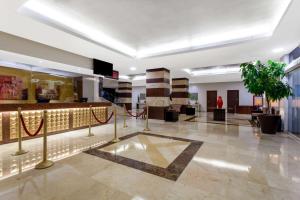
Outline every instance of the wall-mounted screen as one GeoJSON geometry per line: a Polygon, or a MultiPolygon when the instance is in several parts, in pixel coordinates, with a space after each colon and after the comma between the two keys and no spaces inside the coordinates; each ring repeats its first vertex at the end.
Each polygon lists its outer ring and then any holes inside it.
{"type": "Polygon", "coordinates": [[[112,77],[113,75],[113,65],[114,64],[103,61],[95,59],[93,59],[93,66],[94,74],[106,76],[104,77],[112,77]]]}

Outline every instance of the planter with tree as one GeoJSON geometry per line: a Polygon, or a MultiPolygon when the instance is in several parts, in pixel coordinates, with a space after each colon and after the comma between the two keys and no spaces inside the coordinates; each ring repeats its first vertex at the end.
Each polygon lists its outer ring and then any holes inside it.
{"type": "Polygon", "coordinates": [[[259,116],[258,118],[261,126],[261,130],[263,133],[274,134],[276,133],[278,122],[280,119],[280,115],[271,114],[271,101],[279,101],[284,98],[288,98],[292,94],[292,90],[290,86],[282,81],[285,76],[284,69],[286,65],[285,63],[269,60],[266,65],[258,61],[240,64],[242,74],[242,78],[245,86],[249,92],[255,95],[265,95],[267,109],[267,113],[259,116]]]}

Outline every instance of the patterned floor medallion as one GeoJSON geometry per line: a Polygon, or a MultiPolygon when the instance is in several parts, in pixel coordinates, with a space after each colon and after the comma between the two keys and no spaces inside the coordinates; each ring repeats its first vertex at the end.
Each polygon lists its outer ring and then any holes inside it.
{"type": "Polygon", "coordinates": [[[90,149],[84,152],[110,161],[130,167],[135,169],[171,180],[176,181],[189,163],[193,157],[200,148],[203,142],[182,138],[173,137],[149,133],[139,132],[127,135],[120,138],[120,142],[118,143],[109,142],[96,148],[90,149]],[[144,148],[147,150],[143,151],[146,155],[137,154],[134,149],[129,150],[129,141],[136,146],[140,148],[144,148]],[[147,141],[145,146],[141,143],[135,142],[143,138],[147,141]],[[137,159],[143,157],[150,157],[151,162],[139,159],[137,159]],[[122,151],[127,151],[126,155],[119,153],[122,151]],[[155,144],[151,144],[151,141],[155,141],[155,144]],[[162,151],[163,148],[164,155],[160,154],[162,151]],[[135,154],[135,157],[129,154],[135,154]],[[181,149],[178,150],[179,146],[181,149]],[[112,146],[117,145],[119,146],[112,146]]]}

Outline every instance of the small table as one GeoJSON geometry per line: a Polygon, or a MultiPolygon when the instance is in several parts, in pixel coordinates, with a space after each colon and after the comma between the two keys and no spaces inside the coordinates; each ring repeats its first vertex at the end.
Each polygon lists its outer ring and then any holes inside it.
{"type": "Polygon", "coordinates": [[[179,113],[175,110],[166,110],[165,113],[165,121],[174,122],[178,121],[178,117],[179,113]]]}
{"type": "Polygon", "coordinates": [[[195,114],[195,108],[191,107],[186,107],[186,115],[194,116],[195,114]]]}
{"type": "Polygon", "coordinates": [[[214,109],[213,115],[213,119],[216,121],[225,121],[225,109],[214,109]]]}

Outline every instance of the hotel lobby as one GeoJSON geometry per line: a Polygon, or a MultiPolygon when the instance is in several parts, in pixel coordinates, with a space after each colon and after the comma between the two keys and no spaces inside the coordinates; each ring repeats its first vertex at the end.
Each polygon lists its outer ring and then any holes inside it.
{"type": "Polygon", "coordinates": [[[149,0],[132,1],[104,0],[71,0],[67,1],[45,0],[1,0],[0,25],[0,200],[107,200],[225,200],[296,200],[300,199],[300,29],[299,22],[300,0],[230,0],[226,1],[216,0],[161,1],[149,0]]]}

